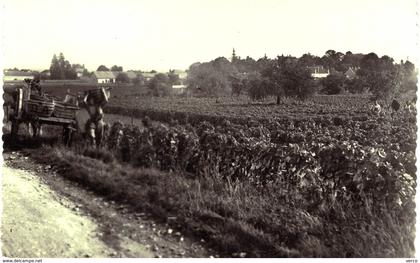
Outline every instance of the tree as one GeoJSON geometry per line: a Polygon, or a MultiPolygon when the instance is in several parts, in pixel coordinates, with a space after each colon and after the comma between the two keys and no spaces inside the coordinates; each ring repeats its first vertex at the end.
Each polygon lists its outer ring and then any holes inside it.
{"type": "Polygon", "coordinates": [[[380,58],[374,53],[369,53],[362,58],[360,62],[360,68],[357,72],[357,74],[362,81],[368,86],[370,91],[375,97],[380,98],[388,99],[392,97],[397,95],[400,91],[401,86],[403,79],[403,72],[400,67],[393,64],[393,60],[387,56],[380,58]]]}
{"type": "Polygon", "coordinates": [[[329,95],[338,94],[343,91],[343,88],[346,77],[340,72],[338,72],[334,71],[325,78],[322,81],[323,88],[321,92],[329,95]]]}
{"type": "Polygon", "coordinates": [[[151,79],[148,85],[149,90],[150,90],[152,96],[157,96],[159,97],[166,96],[170,95],[171,89],[170,81],[168,76],[167,75],[162,73],[158,73],[151,79]]]}
{"type": "Polygon", "coordinates": [[[309,53],[305,54],[303,54],[298,60],[299,64],[303,67],[308,67],[317,65],[317,57],[314,56],[309,53]]]}
{"type": "Polygon", "coordinates": [[[188,77],[187,81],[189,89],[193,92],[208,96],[219,96],[224,95],[231,94],[231,88],[230,77],[238,72],[236,69],[226,58],[220,57],[210,62],[199,64],[201,63],[195,63],[191,65],[188,71],[188,77]]]}
{"type": "Polygon", "coordinates": [[[277,97],[277,104],[280,104],[280,97],[285,96],[291,96],[303,99],[312,95],[315,91],[312,77],[308,69],[300,66],[296,58],[288,56],[278,56],[276,61],[271,62],[267,68],[262,71],[262,77],[267,79],[270,87],[268,91],[270,94],[277,97]]]}
{"type": "Polygon", "coordinates": [[[350,79],[346,79],[345,82],[345,89],[349,92],[354,94],[359,93],[364,93],[367,91],[366,88],[367,86],[363,79],[356,77],[358,78],[350,79]]]}
{"type": "Polygon", "coordinates": [[[50,68],[51,79],[62,79],[60,80],[67,79],[75,79],[77,78],[77,74],[73,67],[71,66],[70,62],[66,60],[63,54],[64,53],[60,53],[58,58],[54,53],[50,68]]]}
{"type": "Polygon", "coordinates": [[[407,61],[404,63],[401,61],[400,67],[403,75],[402,88],[403,91],[407,91],[411,90],[415,91],[417,88],[417,72],[415,68],[414,64],[409,61],[407,61]]]}
{"type": "MultiPolygon", "coordinates": [[[[301,99],[304,99],[313,95],[315,90],[314,91],[314,86],[313,79],[308,69],[300,67],[296,63],[292,63],[288,64],[281,70],[281,74],[283,78],[280,85],[284,88],[284,94],[287,96],[295,96],[301,99]]],[[[280,100],[277,100],[278,105],[280,100]]]]}
{"type": "Polygon", "coordinates": [[[50,75],[51,79],[60,79],[60,65],[59,65],[57,56],[54,53],[52,60],[50,68],[50,75]]]}
{"type": "Polygon", "coordinates": [[[85,68],[83,71],[82,76],[87,77],[90,75],[89,71],[85,68]]]}
{"type": "Polygon", "coordinates": [[[111,67],[111,71],[113,71],[122,72],[123,70],[123,68],[124,67],[115,65],[111,67]]]}
{"type": "Polygon", "coordinates": [[[98,71],[109,71],[109,67],[108,69],[105,65],[100,65],[97,70],[98,71]]]}
{"type": "Polygon", "coordinates": [[[235,95],[239,96],[246,88],[247,84],[247,74],[245,73],[238,73],[231,75],[229,80],[230,80],[232,91],[232,95],[235,95]]]}
{"type": "Polygon", "coordinates": [[[174,70],[169,70],[168,77],[169,77],[169,81],[171,85],[175,85],[180,83],[179,76],[180,75],[176,74],[174,70]]]}
{"type": "Polygon", "coordinates": [[[118,74],[116,78],[116,82],[123,83],[129,83],[130,80],[126,73],[121,72],[119,73],[118,74]]]}
{"type": "Polygon", "coordinates": [[[262,100],[266,98],[266,97],[270,95],[270,82],[268,78],[265,78],[261,76],[262,75],[257,72],[255,72],[248,75],[245,83],[247,92],[248,92],[248,96],[253,100],[262,100]]]}
{"type": "Polygon", "coordinates": [[[145,82],[145,79],[143,75],[141,74],[137,74],[137,77],[133,79],[133,84],[137,86],[143,86],[145,82]]]}
{"type": "Polygon", "coordinates": [[[345,65],[343,65],[343,61],[345,57],[344,53],[338,52],[334,51],[336,50],[327,50],[324,55],[321,59],[321,64],[326,68],[333,70],[333,69],[337,71],[343,72],[347,69],[345,65]]]}

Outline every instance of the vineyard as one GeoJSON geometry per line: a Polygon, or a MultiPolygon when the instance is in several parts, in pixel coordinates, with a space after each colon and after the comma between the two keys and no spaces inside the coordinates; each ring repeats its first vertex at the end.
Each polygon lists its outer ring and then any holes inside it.
{"type": "Polygon", "coordinates": [[[103,194],[142,206],[132,199],[140,198],[157,210],[156,215],[176,214],[180,222],[189,230],[210,240],[224,253],[246,252],[249,257],[409,257],[414,254],[416,166],[416,113],[403,110],[395,113],[389,110],[379,116],[370,112],[369,98],[358,96],[320,96],[308,101],[284,99],[280,105],[248,102],[238,98],[149,98],[145,99],[117,94],[105,110],[113,116],[126,116],[126,121],[114,121],[101,151],[82,151],[75,147],[71,153],[45,152],[47,161],[54,160],[70,169],[67,176],[85,183],[103,194]],[[129,118],[142,120],[131,126],[129,118]],[[83,173],[86,178],[79,176],[81,170],[90,171],[83,173]],[[159,173],[146,169],[159,169],[159,173]],[[84,160],[92,158],[97,162],[84,160]]]}
{"type": "Polygon", "coordinates": [[[112,113],[138,117],[162,118],[156,116],[160,114],[168,120],[172,118],[182,120],[188,117],[192,118],[187,122],[194,121],[200,116],[208,120],[215,119],[215,125],[219,124],[219,119],[228,119],[245,124],[250,121],[271,120],[297,119],[320,118],[331,118],[335,117],[344,118],[366,119],[368,115],[369,104],[369,97],[360,95],[354,96],[318,96],[306,101],[300,101],[295,99],[283,98],[281,105],[275,105],[264,102],[253,102],[246,98],[242,97],[234,98],[230,97],[218,98],[184,98],[180,97],[166,98],[145,98],[137,94],[120,94],[117,90],[110,101],[108,111],[112,113]]]}
{"type": "MultiPolygon", "coordinates": [[[[378,117],[370,112],[368,97],[318,97],[310,101],[285,100],[282,105],[253,104],[249,105],[230,99],[219,101],[212,99],[154,99],[136,101],[134,97],[124,103],[116,98],[108,110],[114,113],[145,119],[145,127],[115,124],[111,129],[108,147],[122,161],[136,167],[155,167],[161,170],[182,172],[196,178],[217,178],[226,183],[247,184],[260,194],[269,195],[273,200],[263,213],[269,214],[270,218],[249,218],[242,214],[231,215],[215,207],[213,211],[224,217],[244,220],[272,238],[276,244],[286,244],[291,241],[281,235],[274,234],[285,230],[279,217],[284,216],[280,211],[287,206],[307,213],[306,220],[317,220],[336,223],[337,231],[345,231],[339,225],[353,220],[352,232],[343,235],[368,247],[369,241],[377,244],[377,255],[396,256],[409,256],[413,248],[415,216],[414,203],[416,180],[415,154],[416,144],[416,114],[405,111],[394,113],[390,111],[378,117]],[[123,129],[123,138],[115,138],[118,129],[123,129]],[[150,119],[158,122],[153,125],[148,124],[150,119]],[[120,108],[117,104],[123,105],[128,108],[120,108]],[[378,235],[372,233],[376,231],[382,232],[378,235]]],[[[318,247],[304,256],[373,256],[361,247],[351,252],[318,247]],[[325,254],[315,254],[323,250],[325,254]]],[[[319,233],[302,232],[302,238],[330,231],[328,226],[319,233]]],[[[261,255],[272,255],[280,252],[272,248],[261,255]]]]}

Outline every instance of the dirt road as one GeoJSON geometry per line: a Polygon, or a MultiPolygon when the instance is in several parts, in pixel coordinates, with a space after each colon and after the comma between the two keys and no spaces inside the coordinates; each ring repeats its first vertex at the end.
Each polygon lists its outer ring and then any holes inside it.
{"type": "MultiPolygon", "coordinates": [[[[58,196],[47,187],[40,182],[39,178],[26,171],[7,167],[3,167],[3,204],[2,233],[3,255],[7,257],[87,257],[106,257],[115,252],[96,236],[97,228],[95,223],[87,217],[82,216],[77,214],[69,208],[70,203],[65,206],[58,196]]],[[[153,255],[145,250],[140,256],[150,257],[153,255]]]]}
{"type": "Polygon", "coordinates": [[[130,212],[127,208],[120,204],[105,200],[82,188],[78,185],[63,178],[46,166],[38,165],[29,158],[17,152],[4,154],[5,163],[2,168],[2,193],[3,203],[2,226],[2,255],[6,257],[20,258],[25,257],[39,257],[43,258],[58,257],[68,258],[83,257],[209,257],[209,251],[203,247],[200,241],[196,242],[184,237],[181,233],[169,228],[168,224],[156,223],[145,213],[130,212]]]}

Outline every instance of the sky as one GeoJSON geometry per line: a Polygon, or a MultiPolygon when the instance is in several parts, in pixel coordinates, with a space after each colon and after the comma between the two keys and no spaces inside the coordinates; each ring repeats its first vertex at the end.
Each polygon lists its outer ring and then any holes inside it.
{"type": "Polygon", "coordinates": [[[41,70],[49,68],[53,55],[62,52],[67,60],[74,64],[83,64],[90,70],[96,70],[99,65],[118,65],[126,69],[166,71],[170,69],[187,69],[192,63],[209,61],[221,56],[230,58],[234,47],[236,54],[244,58],[248,56],[258,59],[266,54],[270,59],[282,54],[297,56],[308,53],[321,56],[329,49],[343,52],[364,53],[374,52],[380,56],[387,54],[397,61],[408,59],[416,63],[416,39],[417,6],[415,0],[255,0],[175,0],[171,1],[155,0],[35,0],[1,0],[2,9],[2,36],[1,40],[2,62],[4,68],[16,67],[41,70]]]}

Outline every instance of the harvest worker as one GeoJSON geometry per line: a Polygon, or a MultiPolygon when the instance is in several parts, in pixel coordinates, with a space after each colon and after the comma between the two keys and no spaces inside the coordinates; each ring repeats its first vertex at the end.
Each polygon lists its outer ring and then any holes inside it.
{"type": "Polygon", "coordinates": [[[394,111],[395,112],[399,110],[400,108],[400,103],[394,98],[390,106],[394,111]]]}
{"type": "Polygon", "coordinates": [[[375,100],[375,102],[374,106],[372,106],[371,110],[377,115],[379,116],[381,112],[381,107],[377,100],[375,100]]]}
{"type": "Polygon", "coordinates": [[[94,99],[93,98],[89,98],[89,94],[88,96],[87,103],[86,103],[88,114],[89,112],[90,117],[86,124],[86,129],[89,137],[93,146],[95,143],[97,147],[100,145],[102,140],[105,124],[103,120],[103,115],[104,117],[102,106],[96,103],[94,99]]]}

